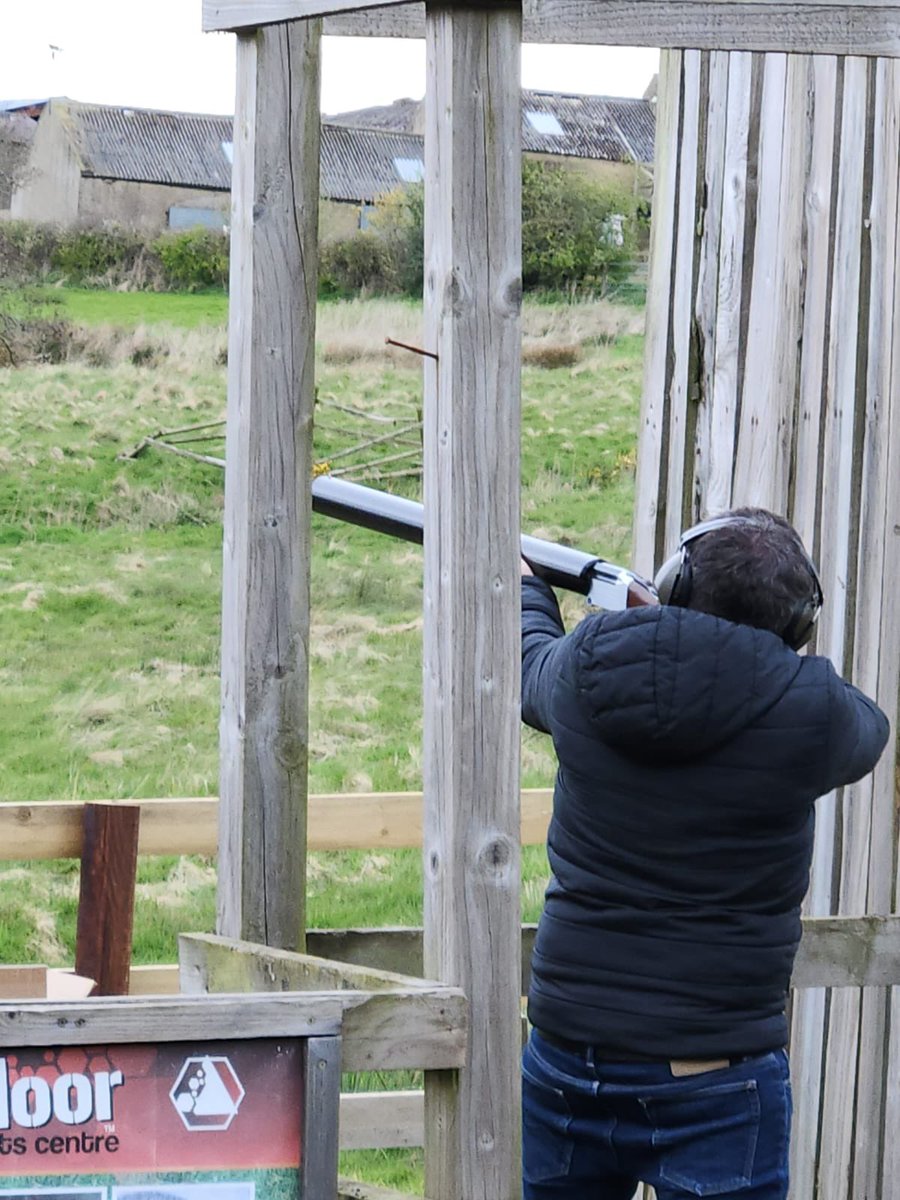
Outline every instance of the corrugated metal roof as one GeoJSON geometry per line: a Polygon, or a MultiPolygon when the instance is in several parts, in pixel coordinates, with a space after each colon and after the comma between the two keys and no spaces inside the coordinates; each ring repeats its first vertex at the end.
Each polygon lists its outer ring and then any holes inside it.
{"type": "Polygon", "coordinates": [[[332,200],[359,200],[372,201],[377,197],[394,190],[403,184],[424,176],[424,145],[422,137],[412,134],[393,133],[375,129],[359,129],[327,124],[322,126],[321,163],[321,195],[332,200]]]}
{"type": "MultiPolygon", "coordinates": [[[[85,174],[93,177],[228,191],[231,183],[232,118],[226,117],[101,106],[59,100],[52,102],[53,113],[69,128],[85,174]]],[[[417,165],[423,161],[423,138],[371,129],[356,129],[322,124],[321,191],[323,198],[346,201],[369,201],[417,177],[417,165]]]]}
{"type": "MultiPolygon", "coordinates": [[[[522,123],[523,149],[530,152],[611,161],[635,162],[647,164],[653,162],[655,127],[655,105],[649,100],[561,93],[522,89],[522,123]],[[538,115],[532,120],[529,113],[538,115]]],[[[358,110],[328,118],[333,123],[409,132],[421,126],[421,103],[403,99],[390,105],[358,110]]]]}
{"type": "Polygon", "coordinates": [[[230,189],[231,169],[226,147],[232,142],[232,118],[228,117],[95,105],[53,100],[50,109],[69,124],[84,174],[95,177],[220,190],[230,189]]]}
{"type": "Polygon", "coordinates": [[[523,149],[534,152],[611,161],[650,163],[653,159],[655,127],[655,105],[643,99],[628,99],[527,90],[523,89],[523,149]],[[529,120],[529,114],[545,114],[555,119],[559,133],[544,132],[535,125],[544,126],[545,122],[529,120]]]}

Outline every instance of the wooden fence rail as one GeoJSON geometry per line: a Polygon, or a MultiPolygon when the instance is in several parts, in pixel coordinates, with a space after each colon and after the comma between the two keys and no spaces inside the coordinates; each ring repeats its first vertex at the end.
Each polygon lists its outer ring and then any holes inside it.
{"type": "MultiPolygon", "coordinates": [[[[421,848],[422,842],[422,793],[323,794],[309,797],[308,849],[320,851],[341,850],[421,848]]],[[[84,802],[39,801],[34,803],[0,802],[0,861],[33,861],[81,856],[84,802]]],[[[121,802],[141,805],[139,853],[157,855],[216,855],[218,846],[218,801],[216,797],[130,800],[121,802]]],[[[522,791],[521,844],[539,844],[544,842],[552,808],[551,789],[527,789],[522,791]]]]}

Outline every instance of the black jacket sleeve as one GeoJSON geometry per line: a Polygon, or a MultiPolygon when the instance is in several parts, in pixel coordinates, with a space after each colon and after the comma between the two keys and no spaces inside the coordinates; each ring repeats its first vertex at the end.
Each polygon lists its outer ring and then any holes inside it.
{"type": "Polygon", "coordinates": [[[522,716],[525,723],[545,733],[550,733],[550,706],[554,682],[558,676],[562,660],[568,652],[569,644],[556,598],[551,588],[545,582],[534,576],[524,576],[522,580],[522,716]]]}
{"type": "Polygon", "coordinates": [[[831,731],[828,768],[829,775],[828,790],[858,781],[875,767],[886,745],[890,731],[888,718],[878,705],[858,689],[838,676],[832,669],[829,681],[831,706],[831,731]]]}

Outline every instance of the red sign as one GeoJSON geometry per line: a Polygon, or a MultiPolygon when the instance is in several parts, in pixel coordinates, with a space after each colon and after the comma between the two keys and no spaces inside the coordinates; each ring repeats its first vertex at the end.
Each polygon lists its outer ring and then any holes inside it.
{"type": "Polygon", "coordinates": [[[263,1039],[247,1041],[0,1051],[0,1176],[176,1171],[298,1167],[301,1159],[302,1093],[302,1044],[295,1040],[263,1039]]]}

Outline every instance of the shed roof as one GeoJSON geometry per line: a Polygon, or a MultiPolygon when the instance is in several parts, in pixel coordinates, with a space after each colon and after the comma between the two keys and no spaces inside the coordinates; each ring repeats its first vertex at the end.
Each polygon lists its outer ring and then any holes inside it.
{"type": "MultiPolygon", "coordinates": [[[[522,143],[524,151],[607,161],[649,163],[653,162],[656,109],[651,100],[562,93],[522,89],[522,143]]],[[[405,98],[390,105],[367,108],[327,117],[333,123],[408,132],[422,128],[422,102],[405,98]]]]}
{"type": "MultiPolygon", "coordinates": [[[[69,132],[85,176],[227,191],[231,186],[232,117],[93,105],[60,98],[52,102],[51,111],[69,132]]],[[[423,143],[421,137],[372,129],[355,129],[327,124],[322,125],[321,168],[321,194],[326,199],[365,202],[423,175],[423,143]]]]}

